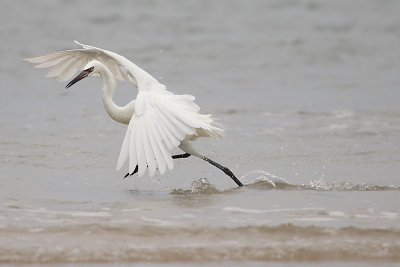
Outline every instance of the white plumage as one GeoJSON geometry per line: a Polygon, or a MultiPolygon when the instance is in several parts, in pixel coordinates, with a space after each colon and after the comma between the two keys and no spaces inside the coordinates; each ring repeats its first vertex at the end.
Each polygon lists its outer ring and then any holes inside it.
{"type": "Polygon", "coordinates": [[[129,173],[134,173],[136,166],[139,176],[143,175],[148,168],[150,177],[154,175],[157,169],[163,174],[168,169],[173,169],[173,159],[171,153],[172,149],[179,147],[187,153],[201,158],[218,167],[231,177],[239,185],[231,172],[227,173],[228,169],[206,158],[193,149],[189,142],[194,140],[198,137],[222,137],[225,131],[212,125],[212,118],[208,115],[199,114],[200,107],[194,103],[195,98],[190,95],[176,95],[167,90],[166,87],[149,74],[124,57],[112,52],[91,46],[82,44],[74,41],[84,49],[67,50],[43,56],[25,59],[30,62],[35,63],[37,68],[43,68],[52,67],[46,76],[55,77],[59,81],[67,81],[78,71],[84,70],[66,86],[68,87],[88,75],[100,75],[103,82],[103,102],[108,113],[113,119],[121,123],[129,124],[121,149],[117,166],[119,170],[128,159],[129,165],[129,173]],[[138,88],[137,98],[123,107],[119,107],[113,102],[112,97],[116,85],[115,78],[132,83],[138,88]]]}

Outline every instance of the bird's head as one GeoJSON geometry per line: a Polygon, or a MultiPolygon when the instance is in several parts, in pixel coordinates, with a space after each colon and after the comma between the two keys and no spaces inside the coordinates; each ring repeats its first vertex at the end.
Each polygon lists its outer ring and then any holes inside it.
{"type": "Polygon", "coordinates": [[[99,62],[95,61],[90,61],[77,76],[66,85],[66,89],[70,87],[77,82],[87,77],[96,73],[97,73],[98,70],[97,70],[99,63],[99,62]]]}

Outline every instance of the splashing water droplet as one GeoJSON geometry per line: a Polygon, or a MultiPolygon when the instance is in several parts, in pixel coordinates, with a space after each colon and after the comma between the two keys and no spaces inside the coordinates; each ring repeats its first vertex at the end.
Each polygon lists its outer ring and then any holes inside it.
{"type": "Polygon", "coordinates": [[[284,183],[289,184],[289,182],[285,179],[269,173],[265,171],[261,170],[254,170],[247,173],[239,179],[247,184],[255,183],[261,181],[266,182],[274,187],[276,187],[276,182],[284,183]],[[248,177],[254,174],[259,174],[254,179],[248,180],[248,177]]]}

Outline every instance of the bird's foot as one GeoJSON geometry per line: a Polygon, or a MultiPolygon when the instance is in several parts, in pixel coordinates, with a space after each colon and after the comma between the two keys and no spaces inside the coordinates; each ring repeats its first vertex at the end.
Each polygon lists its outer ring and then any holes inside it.
{"type": "MultiPolygon", "coordinates": [[[[184,154],[173,155],[172,158],[174,159],[187,158],[191,156],[192,155],[188,153],[184,153],[184,154]]],[[[133,172],[131,173],[128,172],[123,178],[124,179],[128,177],[133,175],[138,172],[138,166],[137,164],[133,172]]]]}
{"type": "Polygon", "coordinates": [[[188,153],[184,153],[184,154],[173,155],[172,158],[174,159],[187,158],[191,156],[192,155],[188,153]]]}
{"type": "Polygon", "coordinates": [[[133,172],[131,173],[128,172],[123,178],[124,179],[128,177],[128,176],[132,176],[134,174],[138,172],[138,166],[137,164],[133,172]]]}

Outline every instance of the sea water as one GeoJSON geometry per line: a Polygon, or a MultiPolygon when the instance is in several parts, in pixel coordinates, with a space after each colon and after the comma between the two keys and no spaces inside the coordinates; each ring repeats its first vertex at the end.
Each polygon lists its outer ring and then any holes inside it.
{"type": "MultiPolygon", "coordinates": [[[[162,264],[177,266],[207,265],[218,266],[222,264],[263,266],[263,262],[304,266],[314,262],[327,266],[388,264],[400,261],[400,160],[400,49],[400,2],[396,1],[171,1],[60,1],[47,2],[29,1],[3,1],[0,11],[1,56],[0,67],[1,92],[0,103],[0,263],[9,264],[112,264],[148,263],[150,267],[162,264]],[[212,114],[217,124],[226,130],[226,138],[197,140],[195,146],[201,153],[232,170],[245,186],[239,189],[230,178],[216,168],[194,157],[174,161],[174,169],[163,175],[123,178],[128,168],[115,172],[116,163],[126,128],[110,119],[102,106],[99,78],[87,78],[66,91],[63,84],[44,77],[45,71],[35,69],[21,59],[76,47],[75,40],[122,54],[146,70],[175,93],[195,95],[203,113],[212,114]]],[[[125,105],[137,95],[137,89],[130,84],[119,82],[115,97],[116,104],[125,105]]]]}

